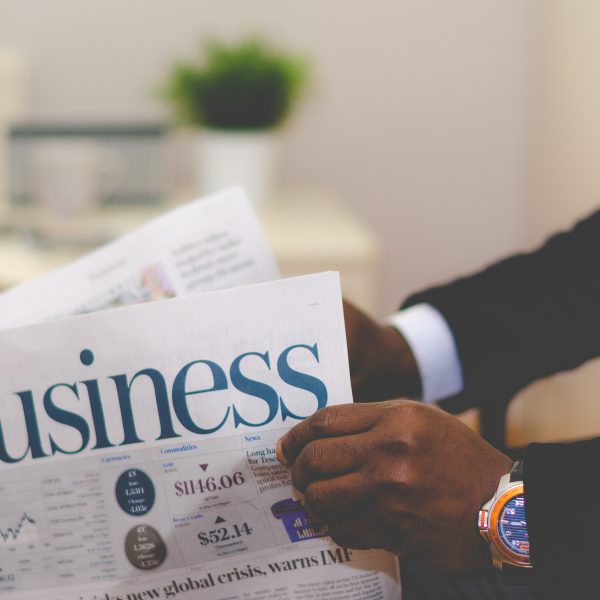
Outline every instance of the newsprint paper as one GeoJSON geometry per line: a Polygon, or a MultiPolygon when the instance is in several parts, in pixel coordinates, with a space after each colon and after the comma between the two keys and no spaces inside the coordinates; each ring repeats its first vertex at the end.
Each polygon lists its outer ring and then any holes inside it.
{"type": "MultiPolygon", "coordinates": [[[[196,222],[197,236],[188,236],[186,208],[166,217],[172,236],[161,230],[159,218],[142,237],[134,235],[48,277],[4,295],[1,301],[17,322],[49,321],[0,331],[0,598],[81,600],[224,599],[387,599],[401,596],[396,557],[381,551],[358,551],[337,547],[326,535],[326,528],[306,512],[286,470],[275,460],[275,444],[281,433],[322,406],[350,401],[351,396],[339,279],[330,273],[185,295],[200,288],[237,285],[236,277],[266,279],[277,274],[272,257],[246,201],[235,191],[207,202],[214,214],[196,222]],[[199,240],[224,260],[202,268],[199,240]],[[61,318],[61,314],[77,313],[180,295],[172,299],[61,318]],[[227,213],[237,213],[239,228],[227,226],[227,213]],[[60,282],[83,295],[70,295],[57,288],[60,282]],[[152,265],[160,276],[144,279],[143,274],[152,265]],[[213,279],[193,286],[211,268],[213,279]],[[181,256],[193,257],[185,274],[181,256]]],[[[202,212],[201,203],[186,207],[202,212]]]]}
{"type": "Polygon", "coordinates": [[[152,221],[120,239],[52,273],[0,295],[0,328],[9,327],[136,303],[278,279],[279,275],[273,255],[249,202],[241,188],[232,189],[182,206],[152,221]]]}

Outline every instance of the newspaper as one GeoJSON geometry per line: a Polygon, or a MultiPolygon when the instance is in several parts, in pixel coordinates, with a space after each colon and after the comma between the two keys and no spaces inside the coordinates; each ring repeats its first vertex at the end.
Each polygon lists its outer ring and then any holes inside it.
{"type": "Polygon", "coordinates": [[[276,279],[279,275],[275,260],[249,202],[241,188],[234,188],[187,204],[152,221],[120,239],[52,273],[0,295],[0,328],[12,327],[60,317],[152,300],[158,300],[198,292],[203,292],[276,279]]]}
{"type": "Polygon", "coordinates": [[[351,399],[339,278],[329,273],[251,285],[54,320],[0,332],[0,489],[0,597],[73,600],[222,599],[383,599],[400,597],[396,557],[382,551],[355,551],[336,546],[326,535],[326,527],[307,514],[285,468],[275,459],[275,442],[284,431],[319,408],[351,399]]]}
{"type": "MultiPolygon", "coordinates": [[[[154,305],[152,309],[115,311],[0,334],[5,380],[0,383],[0,466],[3,504],[0,508],[0,597],[93,600],[159,598],[399,598],[397,560],[383,552],[354,552],[336,547],[325,537],[326,529],[306,514],[285,470],[274,459],[274,444],[280,433],[321,405],[350,399],[338,287],[328,276],[269,285],[154,305]],[[177,362],[194,364],[179,378],[165,379],[177,371],[177,362]],[[287,343],[293,347],[283,359],[272,352],[287,343]],[[290,343],[308,337],[312,343],[290,343]],[[203,405],[190,412],[195,400],[203,405]]],[[[117,241],[50,275],[0,295],[0,329],[120,306],[275,279],[278,275],[275,261],[247,199],[240,189],[232,189],[173,211],[117,241]]]]}

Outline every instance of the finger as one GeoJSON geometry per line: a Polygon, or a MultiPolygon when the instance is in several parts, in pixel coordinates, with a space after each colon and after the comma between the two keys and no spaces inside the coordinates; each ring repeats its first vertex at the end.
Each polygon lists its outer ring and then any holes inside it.
{"type": "Polygon", "coordinates": [[[373,548],[386,550],[392,552],[401,557],[405,556],[412,546],[412,534],[394,526],[369,510],[363,514],[343,520],[327,522],[327,528],[330,536],[338,545],[358,549],[369,549],[373,548]]]}
{"type": "Polygon", "coordinates": [[[371,518],[369,513],[361,516],[355,517],[342,521],[337,521],[327,524],[328,533],[335,543],[341,546],[356,549],[386,548],[391,544],[391,540],[388,539],[389,533],[371,518]]]}
{"type": "Polygon", "coordinates": [[[319,439],[309,442],[301,451],[295,461],[291,472],[292,480],[296,488],[304,494],[308,485],[316,480],[329,479],[359,470],[368,456],[370,444],[369,436],[362,434],[356,434],[340,437],[319,439]]]}
{"type": "Polygon", "coordinates": [[[344,404],[323,408],[291,429],[278,441],[276,452],[278,460],[286,466],[291,466],[302,449],[310,442],[316,439],[361,433],[369,429],[375,420],[378,413],[373,406],[366,405],[344,404]]]}
{"type": "Polygon", "coordinates": [[[318,518],[327,522],[343,520],[356,516],[368,509],[370,500],[369,487],[360,473],[352,473],[335,478],[316,481],[310,484],[306,489],[304,504],[311,513],[318,518]]]}

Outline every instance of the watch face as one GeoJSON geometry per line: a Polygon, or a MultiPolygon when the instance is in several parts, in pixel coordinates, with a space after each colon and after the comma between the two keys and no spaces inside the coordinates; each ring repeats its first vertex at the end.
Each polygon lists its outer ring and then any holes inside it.
{"type": "Polygon", "coordinates": [[[500,538],[507,548],[516,554],[524,558],[529,558],[529,540],[526,521],[524,495],[519,494],[508,500],[500,512],[498,522],[498,533],[500,538]]]}

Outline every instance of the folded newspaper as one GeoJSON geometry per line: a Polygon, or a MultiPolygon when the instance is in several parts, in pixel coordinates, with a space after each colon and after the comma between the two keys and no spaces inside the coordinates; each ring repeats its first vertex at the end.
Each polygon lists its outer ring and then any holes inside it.
{"type": "Polygon", "coordinates": [[[275,262],[249,204],[238,189],[185,206],[65,268],[0,296],[0,598],[81,600],[214,599],[388,599],[401,595],[396,557],[382,551],[359,551],[338,547],[327,536],[326,527],[307,513],[287,471],[275,459],[275,443],[283,432],[321,407],[351,399],[339,278],[328,273],[277,281],[275,262]]]}

